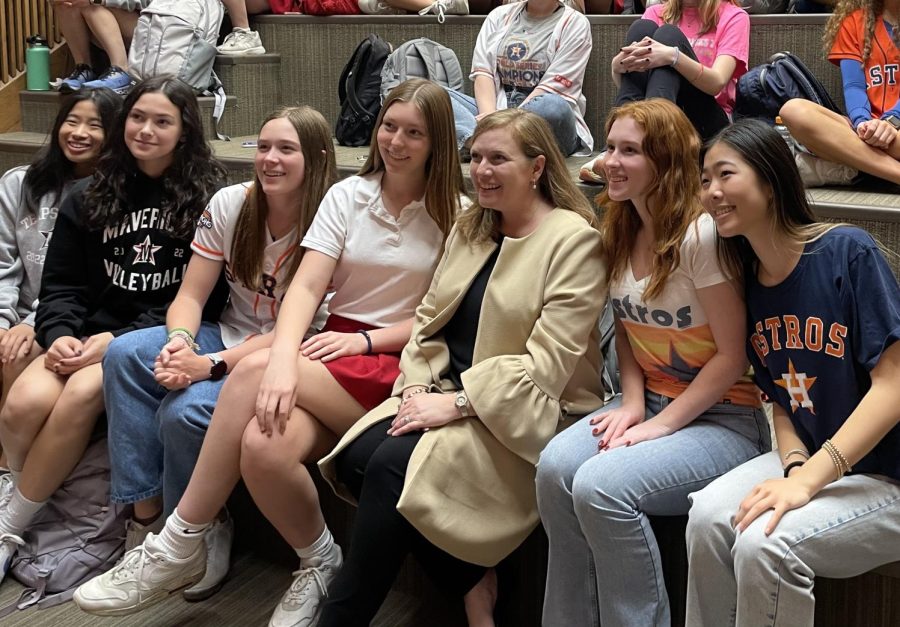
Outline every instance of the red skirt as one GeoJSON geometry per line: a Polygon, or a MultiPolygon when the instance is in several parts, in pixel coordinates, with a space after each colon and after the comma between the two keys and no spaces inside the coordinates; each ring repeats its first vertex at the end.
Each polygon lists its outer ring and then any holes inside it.
{"type": "MultiPolygon", "coordinates": [[[[374,352],[371,354],[340,357],[324,364],[334,379],[358,402],[368,411],[379,405],[391,395],[394,383],[400,373],[399,367],[400,353],[380,353],[374,352]]],[[[367,331],[379,328],[335,315],[329,315],[323,330],[344,333],[352,333],[361,330],[367,331]]]]}

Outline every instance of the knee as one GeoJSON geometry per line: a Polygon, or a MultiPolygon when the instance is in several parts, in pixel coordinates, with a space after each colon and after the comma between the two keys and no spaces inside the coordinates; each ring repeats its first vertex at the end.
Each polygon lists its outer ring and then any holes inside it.
{"type": "Polygon", "coordinates": [[[626,45],[639,41],[645,37],[653,37],[658,28],[659,28],[656,23],[650,20],[642,19],[633,21],[627,32],[625,41],[626,45]]]}
{"type": "Polygon", "coordinates": [[[694,493],[690,496],[691,504],[688,514],[688,523],[686,531],[686,541],[690,553],[695,546],[701,546],[709,542],[711,538],[733,533],[731,523],[733,512],[729,506],[716,497],[716,488],[708,486],[698,492],[694,493]]]}
{"type": "Polygon", "coordinates": [[[571,498],[573,480],[579,465],[572,455],[568,454],[568,449],[561,445],[558,438],[554,438],[541,453],[536,469],[536,489],[539,502],[543,499],[551,498],[553,494],[565,493],[571,498]]]}
{"type": "Polygon", "coordinates": [[[211,414],[197,404],[192,394],[190,388],[169,393],[163,401],[158,410],[156,417],[159,425],[160,439],[164,442],[176,443],[185,438],[193,439],[198,435],[202,438],[208,425],[211,414]]]}
{"type": "Polygon", "coordinates": [[[526,105],[525,108],[531,110],[542,117],[549,123],[552,128],[566,121],[573,116],[571,109],[566,101],[561,97],[555,94],[543,94],[536,97],[528,103],[530,107],[526,105]]]}
{"type": "Polygon", "coordinates": [[[242,358],[235,366],[229,376],[229,381],[241,380],[242,376],[261,374],[265,369],[268,364],[269,358],[269,350],[265,349],[256,351],[242,358]]]}
{"type": "MultiPolygon", "coordinates": [[[[274,445],[273,436],[271,437],[262,432],[254,419],[248,425],[244,431],[241,442],[240,468],[242,476],[251,479],[261,477],[269,477],[282,474],[287,461],[279,453],[274,445]]],[[[293,462],[299,463],[298,459],[293,462]]]]}
{"type": "Polygon", "coordinates": [[[19,435],[34,419],[35,409],[37,399],[35,395],[38,391],[25,386],[14,386],[5,400],[0,414],[0,426],[6,434],[19,435]]]}
{"type": "Polygon", "coordinates": [[[663,24],[657,28],[651,36],[653,39],[662,44],[670,46],[677,46],[687,40],[682,31],[677,26],[670,24],[663,24]]]}
{"type": "Polygon", "coordinates": [[[780,109],[779,114],[786,126],[788,126],[792,133],[808,128],[814,128],[816,125],[816,119],[819,118],[819,112],[817,107],[814,102],[799,98],[794,98],[786,102],[780,109]]]}
{"type": "Polygon", "coordinates": [[[614,512],[626,512],[630,515],[636,515],[636,508],[631,505],[624,496],[626,491],[617,476],[615,464],[604,463],[603,457],[609,453],[605,453],[584,464],[574,475],[571,487],[574,510],[579,519],[586,520],[608,517],[614,512]]]}
{"type": "Polygon", "coordinates": [[[746,581],[755,573],[780,569],[781,564],[790,552],[787,546],[782,540],[782,535],[777,528],[772,534],[766,535],[764,529],[769,516],[764,516],[752,522],[747,529],[736,534],[732,550],[734,570],[739,582],[743,579],[746,581]]]}

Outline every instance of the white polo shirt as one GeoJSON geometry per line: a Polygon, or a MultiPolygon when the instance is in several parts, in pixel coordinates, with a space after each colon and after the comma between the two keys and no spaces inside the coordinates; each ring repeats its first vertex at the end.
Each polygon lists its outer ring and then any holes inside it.
{"type": "MultiPolygon", "coordinates": [[[[291,262],[291,253],[296,249],[298,236],[296,228],[274,242],[267,228],[265,233],[266,243],[264,254],[262,287],[258,290],[251,290],[235,280],[230,268],[232,243],[235,229],[245,198],[252,183],[243,183],[223,188],[214,195],[199,220],[191,247],[194,253],[215,261],[224,261],[230,296],[219,322],[223,343],[227,349],[243,342],[254,335],[267,333],[272,330],[287,286],[285,275],[291,262]]],[[[322,328],[327,312],[324,303],[317,313],[313,322],[311,332],[322,328]]]]}
{"type": "Polygon", "coordinates": [[[333,277],[334,295],[329,306],[329,313],[378,327],[391,326],[411,317],[430,285],[443,243],[443,234],[428,214],[423,201],[415,201],[402,209],[396,219],[384,207],[381,196],[381,172],[363,177],[353,176],[337,183],[328,191],[301,245],[338,260],[333,277]]]}

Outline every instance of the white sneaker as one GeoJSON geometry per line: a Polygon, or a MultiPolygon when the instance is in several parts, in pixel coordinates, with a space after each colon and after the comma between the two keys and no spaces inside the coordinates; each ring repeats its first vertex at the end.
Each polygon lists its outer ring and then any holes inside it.
{"type": "Polygon", "coordinates": [[[165,517],[161,514],[151,523],[144,525],[132,519],[126,520],[126,529],[125,552],[127,552],[142,544],[150,533],[159,534],[162,530],[165,524],[165,517]]]}
{"type": "Polygon", "coordinates": [[[13,534],[4,533],[0,535],[0,582],[2,582],[18,549],[24,542],[22,538],[13,534]]]}
{"type": "Polygon", "coordinates": [[[607,154],[606,149],[597,156],[580,167],[579,174],[579,179],[583,182],[597,184],[606,184],[606,179],[602,164],[605,159],[607,154]]]}
{"type": "Polygon", "coordinates": [[[342,553],[340,547],[335,545],[337,552],[337,559],[333,562],[317,565],[311,560],[309,565],[294,572],[295,579],[278,604],[269,622],[269,627],[313,627],[318,622],[321,600],[328,597],[328,586],[335,577],[343,562],[342,553]]]}
{"type": "Polygon", "coordinates": [[[206,568],[204,577],[195,585],[184,590],[183,594],[184,600],[193,602],[205,600],[215,594],[222,586],[230,568],[230,558],[234,535],[234,526],[233,519],[226,514],[225,520],[216,519],[204,534],[204,541],[206,545],[206,568]]]}
{"type": "Polygon", "coordinates": [[[266,51],[261,42],[259,35],[256,31],[239,30],[235,29],[226,36],[222,44],[217,47],[217,50],[220,54],[233,56],[260,55],[265,54],[266,51]]]}
{"type": "Polygon", "coordinates": [[[358,5],[362,13],[373,15],[403,15],[408,12],[404,10],[395,8],[379,0],[358,0],[358,5]]]}
{"type": "Polygon", "coordinates": [[[15,488],[15,482],[12,473],[8,472],[7,473],[0,475],[0,509],[5,508],[12,496],[15,488]]]}
{"type": "Polygon", "coordinates": [[[198,550],[187,559],[178,559],[167,555],[157,543],[157,536],[150,533],[143,544],[129,551],[113,569],[88,581],[76,590],[73,598],[78,607],[86,612],[98,615],[113,616],[131,614],[163,600],[170,594],[200,579],[203,574],[206,562],[205,543],[200,543],[198,550]]]}
{"type": "Polygon", "coordinates": [[[431,5],[419,11],[419,15],[426,15],[432,13],[437,14],[439,23],[444,23],[445,19],[445,15],[468,15],[469,11],[468,0],[435,0],[431,5]]]}

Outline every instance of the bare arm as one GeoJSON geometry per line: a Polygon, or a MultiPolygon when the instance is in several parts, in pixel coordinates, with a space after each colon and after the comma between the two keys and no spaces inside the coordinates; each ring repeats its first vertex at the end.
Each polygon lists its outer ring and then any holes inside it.
{"type": "Polygon", "coordinates": [[[496,100],[497,96],[493,79],[485,75],[476,75],[474,82],[474,93],[479,115],[485,115],[496,111],[496,100]]]}

